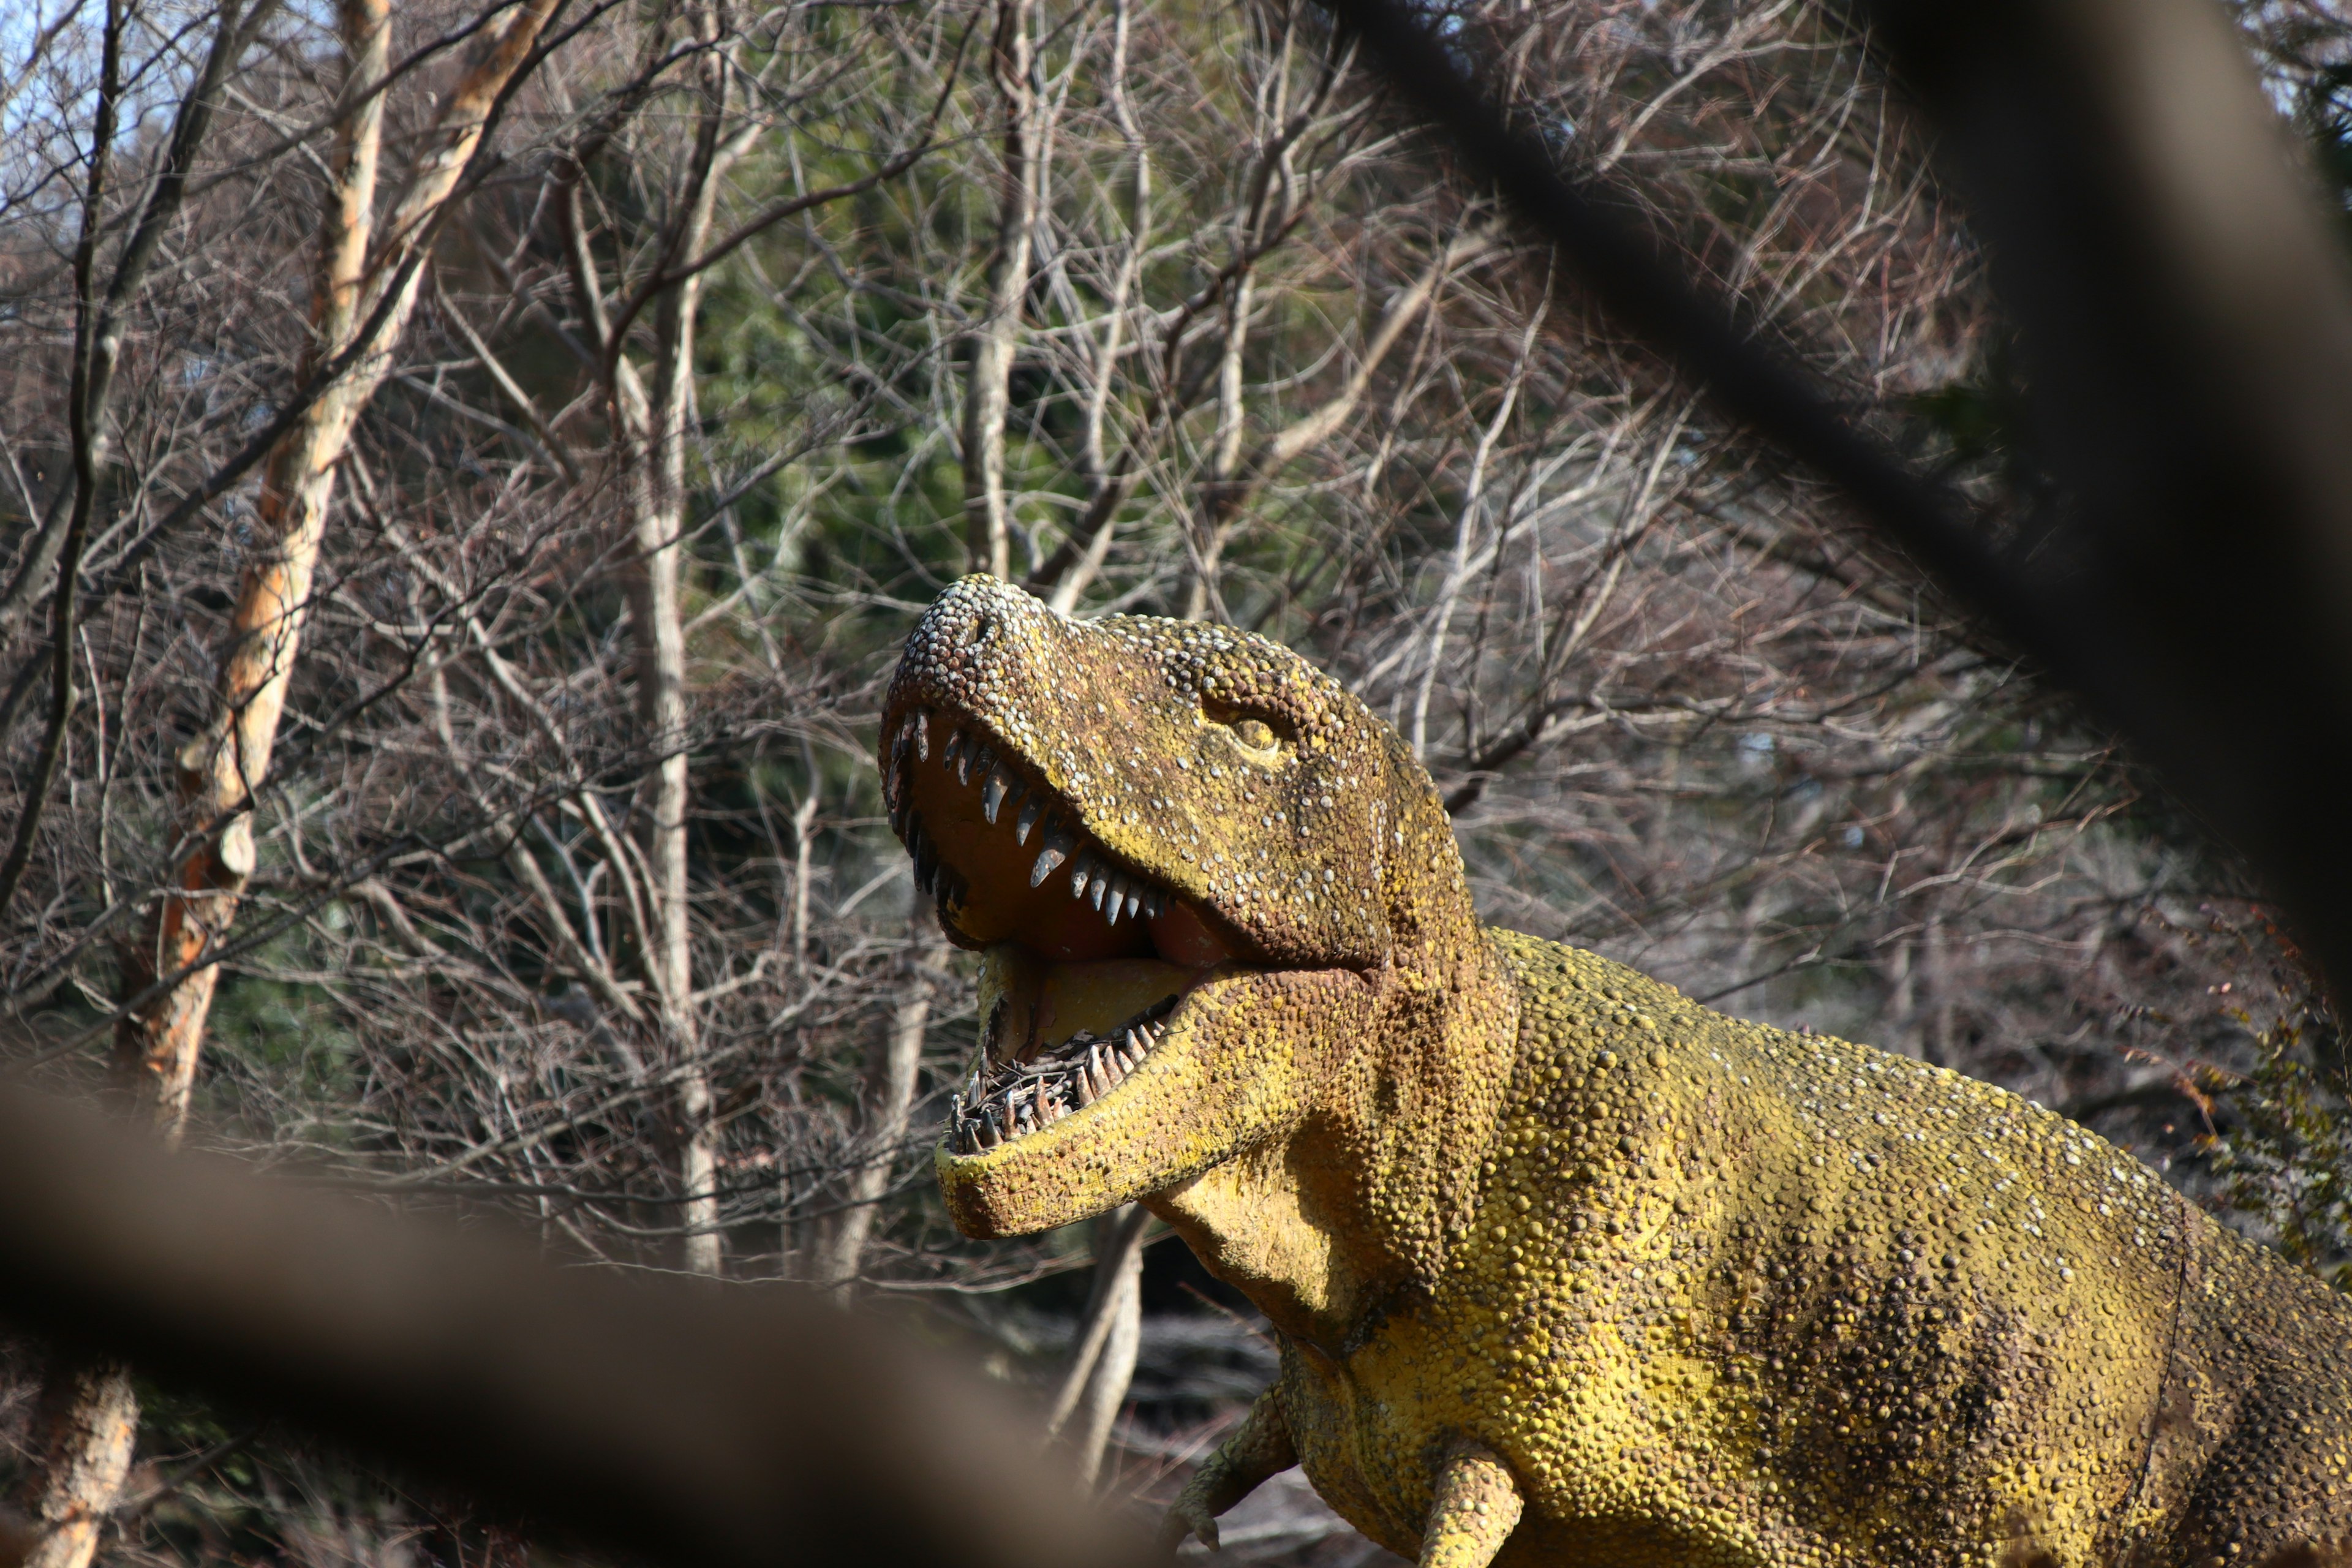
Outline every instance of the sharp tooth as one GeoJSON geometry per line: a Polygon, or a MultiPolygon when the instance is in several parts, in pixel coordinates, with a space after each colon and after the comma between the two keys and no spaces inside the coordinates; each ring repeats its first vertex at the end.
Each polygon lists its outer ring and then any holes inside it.
{"type": "Polygon", "coordinates": [[[1070,878],[1071,896],[1076,899],[1084,900],[1090,880],[1097,872],[1093,854],[1089,851],[1079,854],[1072,864],[1070,878]]]}
{"type": "Polygon", "coordinates": [[[939,861],[935,847],[926,834],[919,837],[914,850],[915,883],[919,889],[928,892],[933,890],[939,861]]]}
{"type": "Polygon", "coordinates": [[[1107,907],[1105,913],[1108,923],[1115,927],[1121,918],[1126,903],[1126,884],[1123,877],[1115,875],[1111,878],[1107,907]]]}
{"type": "Polygon", "coordinates": [[[1073,846],[1072,837],[1049,820],[1041,851],[1034,863],[1030,879],[1031,888],[1038,887],[1067,857],[1073,846]]]}
{"type": "Polygon", "coordinates": [[[1093,908],[1098,911],[1102,909],[1105,896],[1109,888],[1111,873],[1107,868],[1097,865],[1093,871],[1088,892],[1088,897],[1093,908]]]}
{"type": "Polygon", "coordinates": [[[1139,1065],[1145,1055],[1144,1051],[1129,1043],[1119,1047],[1118,1052],[1123,1065],[1129,1072],[1139,1065]]]}
{"type": "Polygon", "coordinates": [[[999,1124],[996,1111],[992,1107],[983,1116],[975,1131],[974,1141],[981,1148],[993,1148],[1003,1142],[1003,1135],[999,1124]]]}
{"type": "Polygon", "coordinates": [[[972,773],[979,773],[984,780],[994,764],[995,759],[992,750],[975,742],[958,766],[959,782],[968,785],[972,773]]]}
{"type": "Polygon", "coordinates": [[[965,731],[959,728],[950,734],[944,746],[941,759],[943,767],[953,768],[963,755],[966,739],[965,731]]]}
{"type": "Polygon", "coordinates": [[[910,719],[909,723],[919,760],[928,762],[930,753],[928,710],[918,710],[910,719]]]}
{"type": "Polygon", "coordinates": [[[987,776],[982,784],[982,807],[984,819],[991,826],[995,824],[1012,784],[1011,775],[999,764],[987,776]]]}
{"type": "Polygon", "coordinates": [[[1130,922],[1140,917],[1143,900],[1141,895],[1130,887],[1126,890],[1126,913],[1130,922]]]}
{"type": "Polygon", "coordinates": [[[1045,798],[1041,795],[1030,798],[1022,805],[1016,823],[1016,844],[1024,845],[1040,815],[1044,813],[1045,806],[1045,798]]]}

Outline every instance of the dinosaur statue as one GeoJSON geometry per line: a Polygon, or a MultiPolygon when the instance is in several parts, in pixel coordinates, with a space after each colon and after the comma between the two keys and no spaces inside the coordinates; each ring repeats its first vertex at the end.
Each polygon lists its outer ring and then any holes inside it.
{"type": "Polygon", "coordinates": [[[973,1237],[1036,1233],[1139,1199],[1265,1312],[1280,1337],[1281,1376],[1172,1506],[1167,1537],[1216,1543],[1215,1515],[1292,1464],[1371,1540],[1426,1564],[1985,1564],[1989,1568],[2305,1568],[2352,1560],[2352,1308],[2309,1278],[2225,1230],[2098,1136],[1997,1089],[1868,1047],[1732,1019],[1596,955],[1478,923],[1441,800],[1396,735],[1330,679],[1280,646],[1218,626],[1125,616],[1075,622],[989,576],[952,584],[912,632],[884,708],[880,760],[887,808],[952,941],[979,952],[983,1051],[936,1157],[949,1212],[973,1237]]]}

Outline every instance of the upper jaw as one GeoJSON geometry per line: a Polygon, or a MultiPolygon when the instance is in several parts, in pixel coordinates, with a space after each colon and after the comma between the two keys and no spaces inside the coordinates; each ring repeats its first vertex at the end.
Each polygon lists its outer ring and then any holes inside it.
{"type": "Polygon", "coordinates": [[[1087,824],[1086,808],[1050,785],[1017,748],[974,716],[906,701],[886,712],[881,764],[889,824],[910,851],[919,889],[934,894],[945,932],[961,946],[979,948],[1012,939],[1056,962],[1155,956],[1196,968],[1235,957],[1262,963],[1265,953],[1247,931],[1174,883],[1187,877],[1172,864],[1146,867],[1149,847],[1127,832],[1128,853],[1114,851],[1087,824]]]}

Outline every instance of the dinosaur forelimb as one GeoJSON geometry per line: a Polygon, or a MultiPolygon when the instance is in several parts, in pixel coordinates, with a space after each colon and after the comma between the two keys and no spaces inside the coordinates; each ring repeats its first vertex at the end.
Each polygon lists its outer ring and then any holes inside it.
{"type": "Polygon", "coordinates": [[[1299,1462],[1274,1388],[1262,1393],[1242,1423],[1199,1469],[1167,1511],[1160,1529],[1161,1545],[1171,1552],[1191,1534],[1213,1552],[1221,1547],[1215,1521],[1268,1479],[1299,1462]]]}
{"type": "Polygon", "coordinates": [[[1520,1520],[1525,1501],[1519,1485],[1504,1463],[1482,1445],[1465,1441],[1454,1449],[1440,1473],[1424,1531],[1419,1568],[1487,1568],[1520,1520]]]}

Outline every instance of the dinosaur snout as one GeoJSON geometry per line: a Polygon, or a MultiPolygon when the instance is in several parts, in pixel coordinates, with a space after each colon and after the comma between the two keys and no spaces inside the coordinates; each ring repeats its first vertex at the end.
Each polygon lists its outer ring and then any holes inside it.
{"type": "Polygon", "coordinates": [[[1053,618],[1053,613],[1035,598],[1007,583],[985,574],[971,574],[951,584],[923,615],[910,641],[909,651],[921,648],[936,658],[955,661],[983,658],[1034,638],[1053,618]]]}

